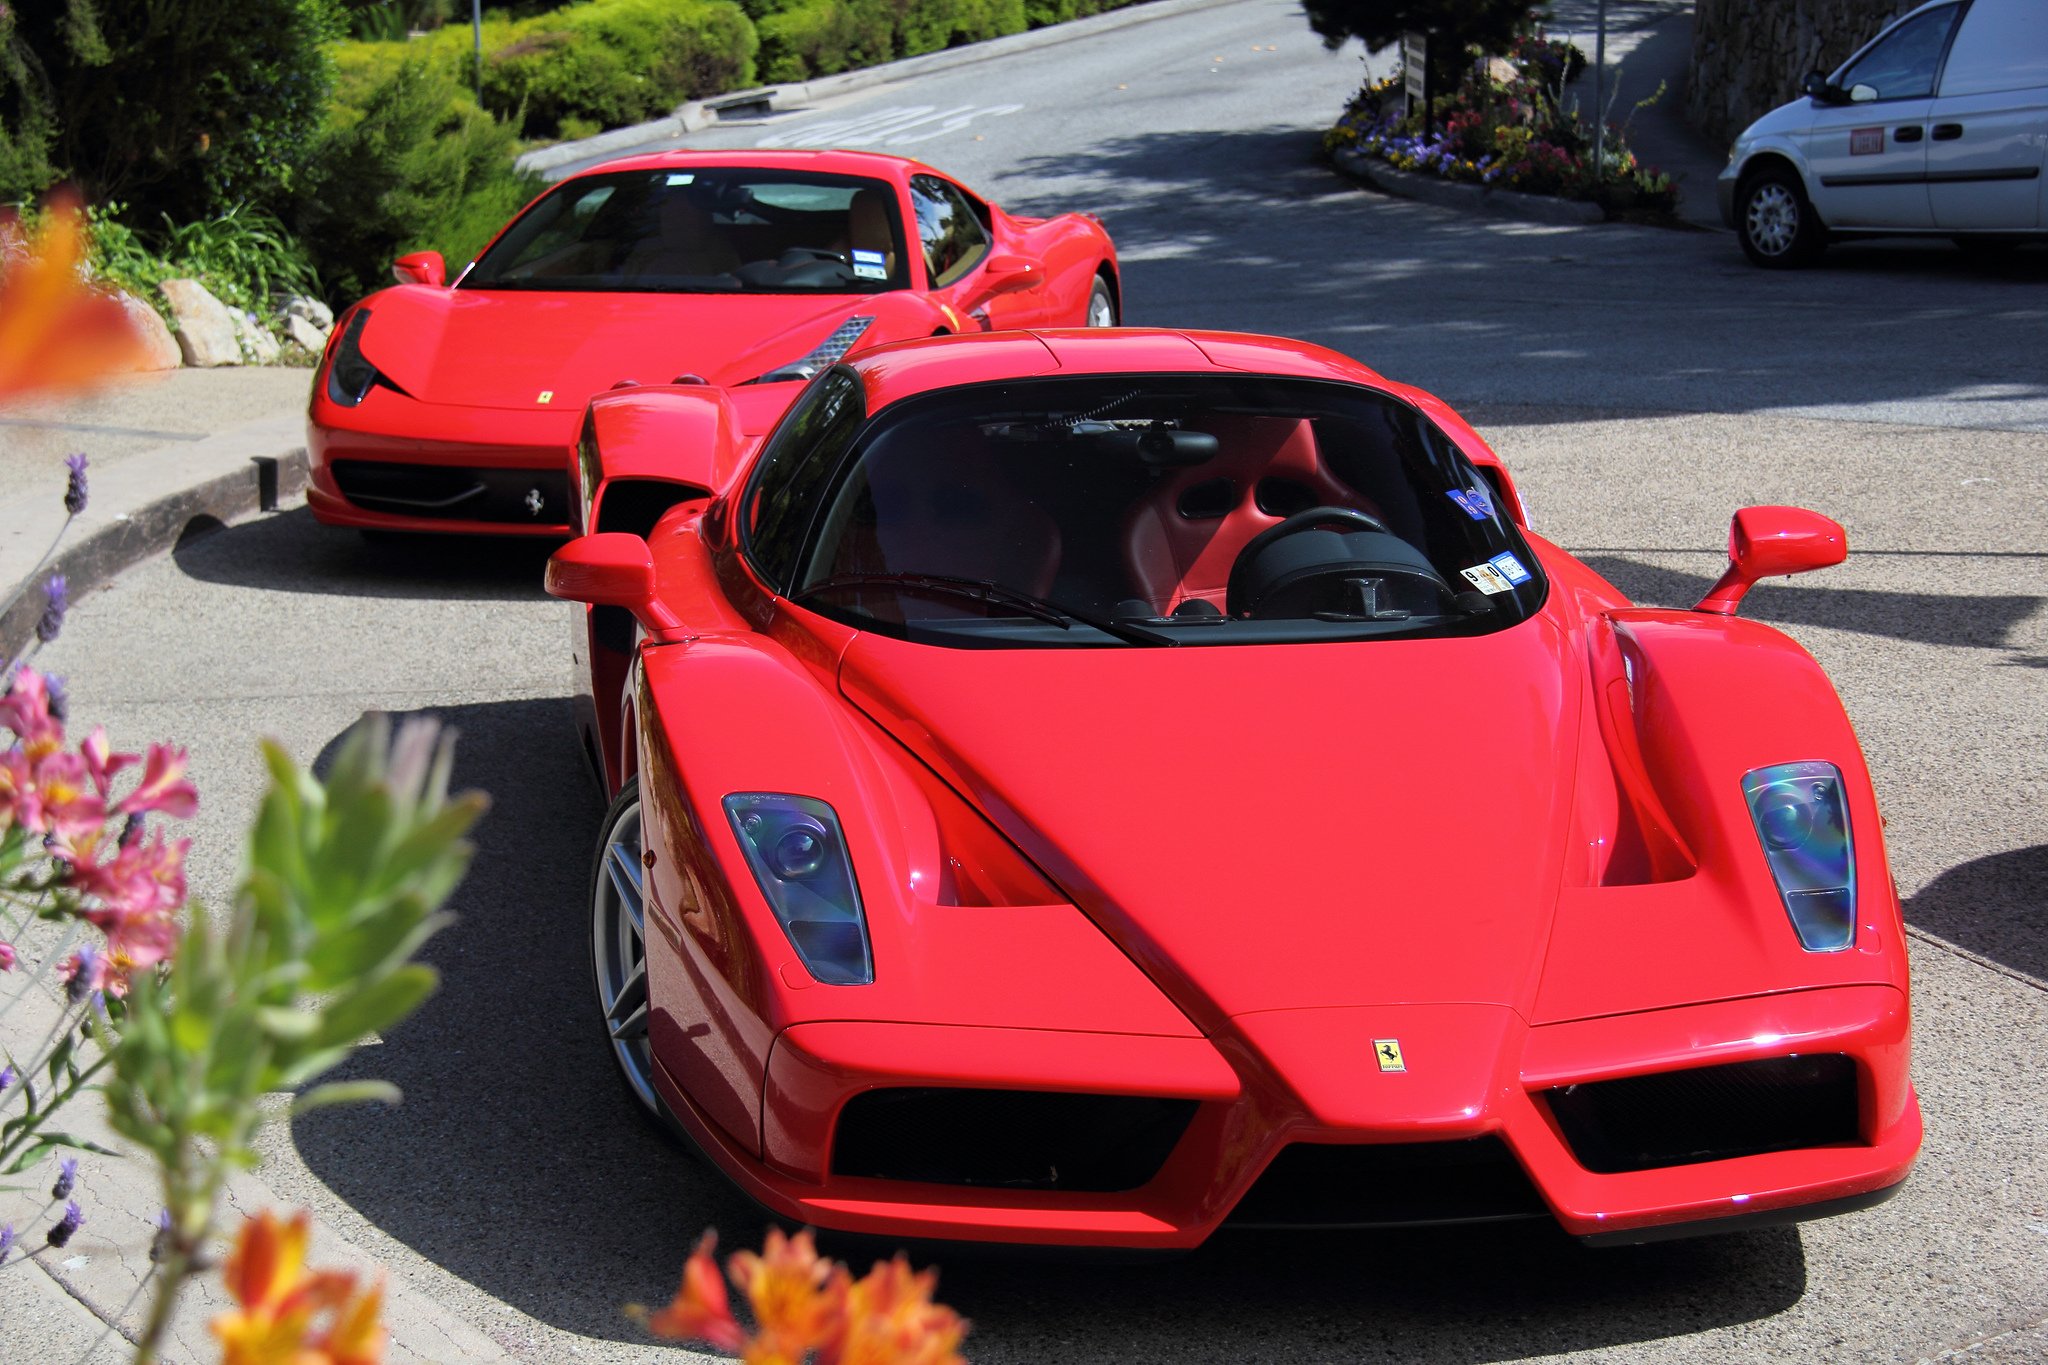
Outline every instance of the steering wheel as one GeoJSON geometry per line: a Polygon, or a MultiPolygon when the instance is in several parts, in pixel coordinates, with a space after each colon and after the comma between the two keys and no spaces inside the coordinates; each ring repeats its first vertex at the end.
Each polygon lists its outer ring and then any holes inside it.
{"type": "Polygon", "coordinates": [[[784,267],[795,267],[819,261],[835,262],[842,265],[850,265],[850,259],[847,253],[821,248],[795,246],[784,250],[777,259],[776,265],[784,267]]]}
{"type": "Polygon", "coordinates": [[[1394,535],[1379,517],[1356,509],[1325,505],[1297,512],[1249,540],[1233,562],[1226,590],[1226,611],[1232,617],[1252,617],[1264,602],[1285,590],[1333,576],[1349,578],[1399,576],[1422,580],[1450,595],[1451,589],[1418,550],[1394,535]],[[1350,532],[1367,532],[1386,539],[1369,555],[1360,555],[1348,544],[1341,546],[1341,555],[1317,554],[1305,546],[1290,554],[1283,543],[1302,532],[1333,524],[1344,525],[1350,532]]]}

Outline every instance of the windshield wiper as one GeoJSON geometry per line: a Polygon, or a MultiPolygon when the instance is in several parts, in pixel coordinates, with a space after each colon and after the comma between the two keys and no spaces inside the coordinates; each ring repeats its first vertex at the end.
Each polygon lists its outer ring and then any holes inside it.
{"type": "Polygon", "coordinates": [[[1175,646],[1180,641],[1164,633],[1131,623],[1086,613],[990,581],[930,573],[852,573],[833,576],[804,588],[791,598],[797,601],[837,589],[872,587],[898,588],[964,598],[1006,608],[1067,630],[1077,621],[1103,634],[1130,644],[1175,646]]]}

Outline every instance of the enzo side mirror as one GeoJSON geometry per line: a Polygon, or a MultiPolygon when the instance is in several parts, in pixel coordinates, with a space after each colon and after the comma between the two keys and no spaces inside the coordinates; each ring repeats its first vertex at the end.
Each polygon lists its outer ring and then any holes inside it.
{"type": "Polygon", "coordinates": [[[990,257],[983,269],[984,283],[991,292],[998,294],[1014,292],[1032,288],[1042,283],[1044,276],[1043,264],[1035,259],[1015,254],[999,254],[990,257]]]}
{"type": "Polygon", "coordinates": [[[392,265],[392,274],[399,284],[412,283],[440,287],[446,284],[446,265],[442,254],[437,251],[423,251],[408,254],[395,259],[392,265]]]}
{"type": "Polygon", "coordinates": [[[546,567],[545,590],[549,595],[592,605],[623,607],[651,633],[664,633],[683,629],[683,620],[656,596],[657,580],[653,558],[645,539],[629,533],[601,532],[572,539],[552,554],[546,567]]]}
{"type": "Polygon", "coordinates": [[[1738,510],[1731,524],[1729,540],[1730,567],[1693,609],[1711,614],[1734,615],[1748,589],[1763,578],[1798,573],[1840,564],[1847,556],[1846,531],[1835,521],[1809,510],[1780,506],[1758,506],[1738,510]]]}

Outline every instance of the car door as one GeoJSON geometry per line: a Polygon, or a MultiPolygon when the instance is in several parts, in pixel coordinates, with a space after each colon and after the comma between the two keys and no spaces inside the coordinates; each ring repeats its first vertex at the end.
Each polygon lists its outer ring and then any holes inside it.
{"type": "Polygon", "coordinates": [[[1803,150],[1814,186],[1814,205],[1830,228],[1924,229],[1934,226],[1926,179],[1927,161],[1926,126],[1940,64],[1961,5],[1949,4],[1915,13],[1889,30],[1836,73],[1834,83],[1850,93],[1849,103],[1817,103],[1803,150]]]}
{"type": "Polygon", "coordinates": [[[2048,10],[2025,0],[1978,0],[1967,11],[1952,42],[1929,119],[1927,176],[1935,226],[1959,229],[2030,229],[2041,225],[2044,145],[2048,145],[2048,10]]]}
{"type": "Polygon", "coordinates": [[[961,319],[962,330],[1013,330],[1043,323],[1043,290],[1038,288],[999,292],[992,287],[985,268],[996,248],[991,212],[975,198],[950,181],[936,175],[920,174],[910,177],[910,193],[932,294],[961,319]]]}

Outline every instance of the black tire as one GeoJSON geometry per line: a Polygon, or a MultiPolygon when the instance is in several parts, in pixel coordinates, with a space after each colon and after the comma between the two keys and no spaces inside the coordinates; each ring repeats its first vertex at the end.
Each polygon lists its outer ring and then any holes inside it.
{"type": "Polygon", "coordinates": [[[695,1148],[652,1084],[653,1065],[642,1022],[638,1036],[622,1041],[611,1027],[609,1007],[636,966],[641,970],[642,1020],[645,1016],[644,950],[636,942],[628,945],[615,916],[626,914],[626,904],[614,876],[624,876],[628,865],[637,873],[645,873],[641,859],[640,806],[637,779],[628,779],[602,821],[587,899],[588,913],[586,936],[598,1009],[597,1023],[614,1063],[613,1072],[635,1111],[661,1134],[693,1152],[695,1148]],[[606,865],[622,833],[631,846],[631,857],[615,869],[606,865]]]}
{"type": "Polygon", "coordinates": [[[1093,282],[1087,309],[1085,325],[1092,327],[1113,327],[1120,325],[1120,315],[1114,290],[1105,276],[1097,275],[1093,282]]]}
{"type": "Polygon", "coordinates": [[[1736,230],[1743,250],[1752,263],[1766,268],[1785,269],[1801,267],[1811,262],[1826,246],[1827,234],[1805,193],[1800,177],[1790,166],[1774,162],[1745,178],[1737,194],[1736,230]]]}

